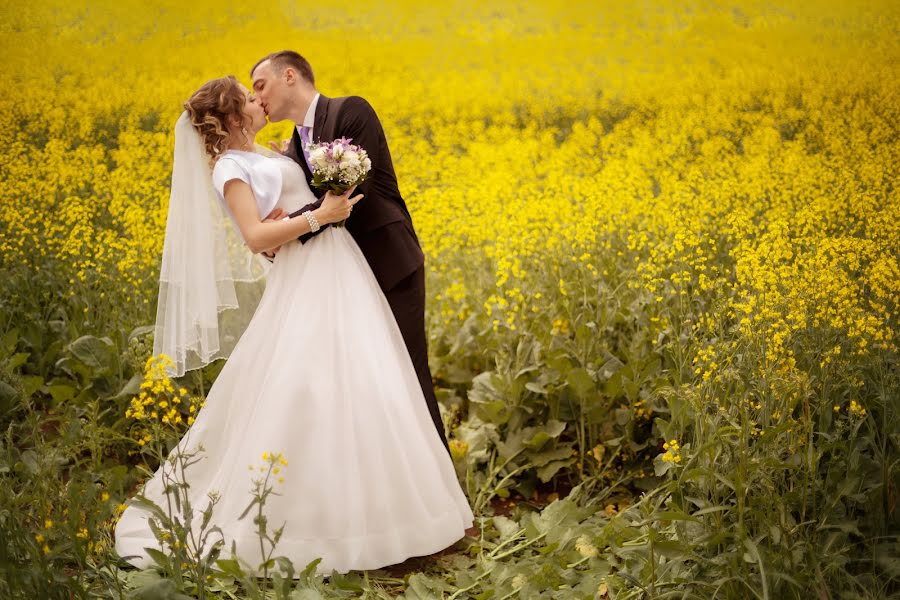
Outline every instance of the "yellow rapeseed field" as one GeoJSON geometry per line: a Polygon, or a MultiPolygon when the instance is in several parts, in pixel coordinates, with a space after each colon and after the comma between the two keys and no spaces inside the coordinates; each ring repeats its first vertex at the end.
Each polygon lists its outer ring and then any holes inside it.
{"type": "MultiPolygon", "coordinates": [[[[8,1],[0,12],[3,59],[0,63],[0,276],[4,281],[0,333],[21,328],[19,363],[26,387],[43,398],[116,399],[134,420],[157,408],[174,430],[188,426],[203,390],[178,389],[179,403],[150,385],[114,396],[130,375],[120,366],[103,392],[87,372],[54,363],[64,344],[85,333],[116,338],[153,321],[169,190],[174,124],[191,92],[209,79],[231,73],[248,84],[250,67],[267,52],[294,48],[310,60],[324,95],[362,95],[374,106],[386,130],[398,178],[428,260],[428,319],[433,369],[448,416],[454,456],[466,471],[467,493],[478,511],[513,487],[526,496],[540,483],[593,481],[599,487],[622,476],[676,484],[660,526],[672,544],[702,537],[677,532],[672,511],[705,510],[695,522],[725,536],[682,553],[753,583],[795,584],[770,574],[774,566],[806,582],[839,581],[845,563],[814,573],[803,562],[846,555],[859,536],[876,541],[897,517],[896,440],[900,306],[900,42],[900,3],[887,0],[569,2],[464,1],[433,6],[404,0],[365,5],[288,2],[8,1]],[[546,437],[506,456],[527,424],[546,437]]],[[[579,565],[606,551],[617,509],[578,539],[579,565]]],[[[596,580],[593,590],[620,589],[663,572],[635,565],[632,579],[596,580]]],[[[258,142],[284,138],[292,124],[272,123],[258,142]]],[[[36,523],[55,514],[49,501],[32,515],[36,523]]],[[[150,439],[145,429],[127,431],[143,447],[150,439]]],[[[745,597],[746,589],[731,583],[726,597],[745,597]]],[[[674,568],[658,577],[682,578],[674,568]]]]}
{"type": "MultiPolygon", "coordinates": [[[[776,10],[754,1],[724,11],[712,3],[654,3],[635,5],[479,3],[423,8],[414,3],[392,3],[376,8],[194,3],[189,11],[174,2],[14,3],[1,15],[6,57],[0,67],[8,92],[0,101],[3,173],[0,254],[4,270],[54,269],[60,289],[91,316],[124,302],[152,306],[165,220],[174,122],[187,95],[208,78],[232,72],[244,79],[256,58],[273,49],[295,48],[312,60],[320,89],[328,95],[358,94],[370,99],[386,126],[400,181],[429,258],[434,305],[445,321],[484,311],[500,326],[515,328],[552,304],[536,301],[535,290],[551,281],[561,296],[592,287],[613,269],[630,271],[628,285],[644,285],[657,299],[733,285],[740,328],[748,335],[764,326],[772,360],[786,359],[785,336],[811,319],[844,330],[860,351],[895,340],[885,321],[897,310],[900,213],[891,181],[896,177],[898,120],[896,8],[893,3],[796,2],[776,10]],[[485,267],[495,274],[487,280],[470,277],[485,267]]],[[[277,123],[264,132],[278,138],[288,126],[277,123]]],[[[153,312],[146,307],[133,314],[147,321],[153,312]]]]}

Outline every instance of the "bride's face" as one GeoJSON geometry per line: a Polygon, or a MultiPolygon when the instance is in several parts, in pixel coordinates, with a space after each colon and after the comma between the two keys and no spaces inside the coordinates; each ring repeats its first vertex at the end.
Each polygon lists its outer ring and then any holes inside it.
{"type": "Polygon", "coordinates": [[[241,84],[240,87],[246,98],[242,111],[245,121],[251,123],[248,127],[254,134],[263,128],[267,124],[265,111],[257,98],[246,87],[241,84]]]}

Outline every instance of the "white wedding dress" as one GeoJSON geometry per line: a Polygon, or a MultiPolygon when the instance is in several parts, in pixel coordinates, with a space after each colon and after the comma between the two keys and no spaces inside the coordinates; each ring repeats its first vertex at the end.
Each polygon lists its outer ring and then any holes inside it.
{"type": "MultiPolygon", "coordinates": [[[[441,550],[462,538],[473,522],[473,513],[458,482],[451,459],[438,436],[401,334],[387,301],[358,246],[344,227],[331,227],[305,243],[291,242],[282,246],[269,272],[264,293],[253,317],[216,380],[194,422],[173,452],[193,450],[203,445],[203,459],[186,470],[197,530],[209,491],[221,494],[210,524],[220,526],[225,542],[221,558],[228,558],[233,540],[239,557],[254,574],[262,558],[252,512],[238,519],[251,500],[252,480],[261,474],[247,469],[262,464],[262,453],[282,453],[289,464],[280,468],[283,484],[273,483],[277,495],[270,495],[265,506],[269,532],[286,524],[273,556],[287,556],[298,571],[320,556],[319,574],[375,569],[441,550]]],[[[230,169],[252,186],[264,215],[266,197],[289,213],[314,200],[302,171],[292,160],[231,151],[230,169]],[[280,193],[272,197],[273,183],[280,176],[280,193]]],[[[147,522],[148,511],[129,503],[115,526],[115,550],[128,562],[143,569],[154,564],[144,547],[161,549],[147,522]]],[[[161,507],[166,507],[161,468],[143,486],[142,493],[161,507]]],[[[225,183],[219,172],[218,190],[225,183]]]]}

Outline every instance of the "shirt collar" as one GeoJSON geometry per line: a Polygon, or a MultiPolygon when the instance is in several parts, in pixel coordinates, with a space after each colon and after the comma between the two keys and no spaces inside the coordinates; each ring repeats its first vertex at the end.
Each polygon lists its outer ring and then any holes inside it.
{"type": "Polygon", "coordinates": [[[321,93],[317,92],[311,102],[303,121],[302,126],[313,128],[314,124],[317,104],[321,93]]]}

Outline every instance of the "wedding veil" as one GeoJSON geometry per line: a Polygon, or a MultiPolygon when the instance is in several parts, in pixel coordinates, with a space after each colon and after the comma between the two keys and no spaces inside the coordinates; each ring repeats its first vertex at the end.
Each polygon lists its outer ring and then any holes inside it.
{"type": "Polygon", "coordinates": [[[202,141],[185,110],[176,122],[174,159],[168,212],[159,282],[159,291],[153,355],[166,354],[174,363],[169,369],[170,375],[181,376],[187,371],[202,367],[215,360],[228,357],[256,308],[270,264],[265,259],[250,252],[213,189],[212,172],[202,141]]]}

